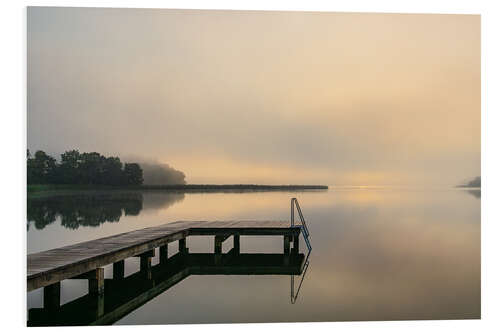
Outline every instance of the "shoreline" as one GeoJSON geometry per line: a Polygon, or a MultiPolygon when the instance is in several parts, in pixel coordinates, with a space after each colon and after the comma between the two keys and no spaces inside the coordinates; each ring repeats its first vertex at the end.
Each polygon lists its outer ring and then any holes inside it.
{"type": "Polygon", "coordinates": [[[125,186],[90,185],[69,185],[43,184],[38,185],[27,185],[27,193],[50,192],[54,191],[58,192],[63,191],[90,191],[113,190],[140,191],[149,191],[147,190],[174,192],[244,192],[259,191],[263,192],[274,191],[293,191],[316,190],[328,190],[329,187],[325,185],[268,185],[246,184],[207,184],[151,185],[125,186]]]}

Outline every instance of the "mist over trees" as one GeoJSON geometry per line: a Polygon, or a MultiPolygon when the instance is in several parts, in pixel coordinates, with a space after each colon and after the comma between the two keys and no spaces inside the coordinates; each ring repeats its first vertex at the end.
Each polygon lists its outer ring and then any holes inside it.
{"type": "Polygon", "coordinates": [[[481,178],[479,175],[472,180],[463,185],[458,186],[460,187],[481,187],[481,178]]]}
{"type": "Polygon", "coordinates": [[[167,164],[151,163],[141,163],[140,164],[143,170],[144,176],[144,184],[149,185],[173,185],[186,184],[185,178],[185,174],[181,171],[175,169],[171,167],[167,164]]]}
{"type": "Polygon", "coordinates": [[[32,157],[29,150],[27,152],[27,180],[28,184],[69,184],[102,185],[141,185],[143,182],[143,171],[139,164],[135,163],[127,163],[123,164],[118,157],[107,157],[95,152],[85,153],[81,153],[77,150],[67,151],[61,155],[60,163],[55,158],[42,151],[37,151],[32,157]]]}
{"type": "Polygon", "coordinates": [[[468,187],[481,187],[481,177],[479,176],[475,178],[469,182],[467,184],[468,187]]]}

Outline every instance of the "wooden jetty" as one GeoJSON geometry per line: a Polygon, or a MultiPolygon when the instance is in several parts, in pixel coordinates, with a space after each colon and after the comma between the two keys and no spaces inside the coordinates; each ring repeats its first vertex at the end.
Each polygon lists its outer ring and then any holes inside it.
{"type": "Polygon", "coordinates": [[[266,274],[291,276],[291,302],[295,302],[309,264],[308,258],[311,251],[308,228],[296,198],[291,198],[291,221],[179,221],[89,241],[28,255],[27,262],[27,291],[43,288],[43,308],[33,308],[28,311],[28,326],[37,326],[111,324],[181,281],[190,275],[220,275],[224,274],[239,275],[266,274]],[[283,254],[240,254],[240,236],[283,236],[283,254]],[[88,279],[88,294],[61,306],[60,295],[61,282],[66,279],[88,279]],[[190,254],[186,241],[189,236],[214,236],[214,252],[190,254]],[[140,257],[140,268],[138,272],[125,277],[125,258],[140,257]],[[299,237],[302,232],[308,251],[307,257],[299,252],[299,237]],[[228,253],[222,253],[222,245],[230,236],[233,240],[233,247],[228,253]],[[168,244],[178,241],[178,254],[168,257],[168,244]],[[104,279],[104,266],[113,264],[112,279],[104,279]],[[294,295],[294,278],[297,274],[302,276],[297,293],[294,295]],[[159,255],[159,263],[152,267],[151,260],[157,251],[159,255]],[[295,224],[295,209],[297,209],[301,223],[295,224]]]}
{"type": "MultiPolygon", "coordinates": [[[[199,272],[223,272],[223,262],[222,243],[232,236],[233,240],[233,247],[231,254],[240,254],[240,236],[283,236],[284,261],[281,266],[288,266],[290,254],[299,254],[299,236],[302,230],[301,225],[294,225],[287,221],[178,221],[154,227],[147,228],[41,252],[28,255],[27,262],[27,290],[30,291],[44,287],[44,309],[60,308],[60,281],[67,279],[88,279],[89,295],[102,295],[106,286],[104,276],[104,267],[113,263],[113,279],[124,279],[124,260],[131,257],[140,257],[140,271],[150,275],[151,269],[151,259],[155,254],[155,249],[159,248],[160,265],[169,263],[167,244],[178,241],[179,253],[184,254],[190,253],[185,243],[188,236],[206,235],[214,236],[214,266],[208,269],[206,264],[199,272]]],[[[285,271],[290,275],[289,267],[285,267],[285,271]]],[[[245,271],[242,265],[239,270],[245,271]]]]}

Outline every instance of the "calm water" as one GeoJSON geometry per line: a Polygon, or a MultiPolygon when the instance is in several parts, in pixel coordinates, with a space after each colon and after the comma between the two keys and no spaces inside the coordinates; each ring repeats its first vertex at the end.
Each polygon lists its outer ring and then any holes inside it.
{"type": "MultiPolygon", "coordinates": [[[[224,275],[190,276],[121,319],[116,324],[218,323],[243,322],[328,321],[480,318],[480,192],[455,189],[426,190],[406,189],[363,189],[359,188],[311,192],[201,193],[118,192],[73,194],[28,199],[27,253],[32,253],[178,220],[289,219],[290,197],[297,196],[309,226],[313,250],[310,256],[310,264],[295,305],[290,303],[290,277],[275,275],[228,276],[224,275]]],[[[241,237],[241,252],[256,253],[282,253],[282,239],[277,237],[241,237]]],[[[67,280],[62,282],[61,299],[62,305],[87,293],[87,282],[82,280],[67,280]]],[[[187,242],[190,252],[213,252],[213,239],[209,237],[190,237],[187,242]]],[[[43,293],[41,289],[28,293],[28,308],[43,307],[43,293]]],[[[126,259],[125,275],[139,271],[139,258],[126,259]]],[[[176,253],[177,243],[169,244],[169,254],[176,253]]],[[[110,278],[113,270],[110,266],[105,268],[105,277],[110,278]]],[[[224,242],[224,252],[231,248],[232,241],[224,242]]],[[[301,236],[301,252],[306,248],[301,236]]],[[[152,259],[154,264],[158,263],[158,256],[152,259]]]]}

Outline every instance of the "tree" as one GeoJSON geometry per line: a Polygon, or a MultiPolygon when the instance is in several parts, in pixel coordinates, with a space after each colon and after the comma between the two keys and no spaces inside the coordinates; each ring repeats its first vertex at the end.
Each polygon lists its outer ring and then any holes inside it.
{"type": "Polygon", "coordinates": [[[72,151],[67,151],[61,155],[61,162],[59,168],[58,177],[59,182],[65,184],[74,184],[78,183],[81,160],[80,154],[78,150],[70,150],[72,151]]]}
{"type": "Polygon", "coordinates": [[[102,172],[102,176],[103,184],[110,185],[119,185],[125,182],[124,172],[122,169],[122,163],[118,157],[109,157],[103,159],[102,172]]]}
{"type": "Polygon", "coordinates": [[[143,172],[139,164],[135,163],[125,163],[124,170],[125,177],[127,185],[141,185],[143,182],[143,172]]]}
{"type": "Polygon", "coordinates": [[[29,149],[27,151],[27,183],[29,184],[33,184],[34,182],[35,175],[34,172],[34,160],[31,156],[29,149]]]}
{"type": "Polygon", "coordinates": [[[77,150],[71,150],[61,154],[61,162],[57,163],[55,159],[42,151],[36,151],[34,158],[27,149],[27,176],[28,184],[78,184],[101,185],[139,185],[143,183],[143,171],[139,164],[135,163],[131,163],[123,165],[118,157],[106,157],[96,152],[86,153],[81,153],[77,150]]]}
{"type": "Polygon", "coordinates": [[[85,153],[81,154],[81,162],[80,166],[81,168],[81,174],[79,178],[79,183],[86,184],[102,184],[102,161],[105,157],[96,152],[92,152],[90,153],[85,153]]]}
{"type": "Polygon", "coordinates": [[[52,183],[56,181],[56,177],[57,167],[56,160],[42,151],[38,151],[35,153],[34,158],[30,158],[29,150],[28,153],[27,168],[28,184],[43,184],[52,183]]]}

